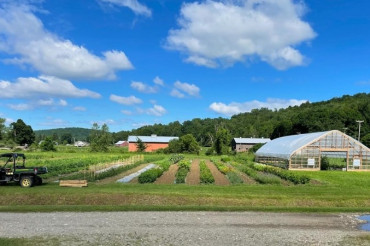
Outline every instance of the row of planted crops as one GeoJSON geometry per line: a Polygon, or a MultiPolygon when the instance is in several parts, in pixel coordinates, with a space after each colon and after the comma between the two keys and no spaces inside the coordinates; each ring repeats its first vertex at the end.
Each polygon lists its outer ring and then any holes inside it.
{"type": "Polygon", "coordinates": [[[304,174],[286,170],[275,167],[262,165],[254,163],[250,160],[226,157],[216,157],[209,159],[201,159],[186,157],[179,155],[174,155],[170,157],[167,155],[150,154],[146,155],[133,155],[129,153],[118,154],[84,153],[75,154],[57,153],[47,154],[29,153],[27,156],[27,165],[32,166],[46,166],[49,171],[43,178],[49,178],[58,177],[61,179],[85,179],[91,182],[122,174],[145,163],[155,163],[157,167],[142,173],[138,178],[138,183],[153,183],[169,170],[172,165],[176,165],[176,171],[173,176],[171,183],[180,184],[186,183],[192,172],[198,172],[195,176],[198,180],[198,184],[212,184],[217,183],[210,169],[210,165],[214,165],[221,174],[227,179],[229,184],[257,183],[264,184],[306,184],[311,180],[304,174]],[[95,171],[103,168],[106,163],[126,163],[114,168],[108,168],[105,171],[99,172],[95,171]],[[197,165],[196,169],[192,170],[192,165],[197,165]]]}
{"type": "MultiPolygon", "coordinates": [[[[220,173],[222,173],[227,179],[230,184],[254,183],[267,184],[305,184],[310,182],[310,178],[302,173],[299,173],[282,169],[277,167],[268,166],[251,162],[244,163],[228,160],[224,161],[218,158],[214,158],[210,160],[197,160],[200,168],[194,172],[199,172],[199,184],[212,184],[216,182],[215,178],[211,172],[209,165],[214,165],[220,173]],[[211,162],[207,165],[205,162],[211,162]]],[[[162,160],[156,163],[158,168],[151,169],[141,174],[138,179],[138,183],[153,183],[165,173],[168,171],[171,165],[177,165],[178,167],[172,183],[178,184],[187,183],[186,181],[190,174],[192,164],[194,160],[188,159],[181,159],[181,158],[174,161],[173,159],[167,160],[162,160]]]]}

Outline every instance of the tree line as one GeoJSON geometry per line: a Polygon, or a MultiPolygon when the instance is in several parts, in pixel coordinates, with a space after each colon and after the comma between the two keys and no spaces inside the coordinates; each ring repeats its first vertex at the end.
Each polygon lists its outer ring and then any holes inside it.
{"type": "MultiPolygon", "coordinates": [[[[36,135],[32,130],[32,127],[26,124],[20,119],[15,122],[11,123],[9,127],[5,127],[5,119],[0,119],[0,142],[13,142],[21,145],[28,144],[42,140],[49,136],[54,142],[71,144],[77,137],[77,132],[79,132],[79,140],[85,140],[89,142],[98,141],[90,138],[102,134],[105,142],[112,144],[120,140],[127,140],[129,135],[148,136],[152,134],[163,136],[176,136],[181,137],[190,134],[200,146],[214,147],[221,138],[217,133],[222,132],[221,136],[227,136],[228,139],[223,141],[229,141],[235,137],[261,137],[274,139],[283,136],[304,133],[332,130],[339,130],[357,139],[359,126],[356,120],[363,120],[364,122],[361,127],[361,142],[370,147],[370,93],[360,93],[352,96],[347,95],[329,100],[315,103],[308,102],[301,105],[278,110],[272,110],[265,108],[255,109],[250,112],[238,114],[233,116],[229,119],[220,117],[211,119],[211,118],[202,119],[198,118],[182,122],[177,121],[166,124],[156,124],[148,126],[144,126],[130,131],[122,131],[110,133],[108,127],[95,125],[92,129],[76,128],[71,128],[36,131],[36,135]]],[[[187,142],[188,137],[186,137],[183,142],[187,142]]],[[[180,147],[173,146],[175,149],[180,147]]]]}

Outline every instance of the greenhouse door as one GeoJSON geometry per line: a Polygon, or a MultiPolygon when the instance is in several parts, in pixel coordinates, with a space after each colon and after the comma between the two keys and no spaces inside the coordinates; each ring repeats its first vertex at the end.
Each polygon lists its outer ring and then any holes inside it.
{"type": "Polygon", "coordinates": [[[321,170],[343,170],[348,168],[349,157],[348,154],[348,150],[338,150],[334,149],[326,150],[325,149],[320,151],[320,163],[321,161],[320,166],[321,170]]]}

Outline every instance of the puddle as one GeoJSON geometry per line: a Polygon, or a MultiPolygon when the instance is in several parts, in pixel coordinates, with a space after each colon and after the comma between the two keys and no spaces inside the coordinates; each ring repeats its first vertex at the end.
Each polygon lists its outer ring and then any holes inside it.
{"type": "Polygon", "coordinates": [[[367,223],[362,225],[361,226],[360,228],[361,230],[370,231],[370,215],[364,215],[359,217],[360,220],[364,220],[368,222],[367,223]]]}

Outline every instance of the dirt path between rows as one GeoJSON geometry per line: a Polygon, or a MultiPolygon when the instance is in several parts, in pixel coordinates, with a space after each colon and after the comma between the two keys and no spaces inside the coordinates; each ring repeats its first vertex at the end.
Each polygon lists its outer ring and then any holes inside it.
{"type": "Polygon", "coordinates": [[[179,166],[176,164],[172,164],[174,165],[171,165],[168,171],[167,171],[160,177],[155,181],[155,184],[174,184],[175,178],[175,176],[178,170],[179,166]]]}
{"type": "Polygon", "coordinates": [[[191,185],[199,185],[200,183],[200,174],[199,159],[195,159],[197,160],[193,160],[191,165],[190,170],[186,178],[186,184],[191,185]]]}
{"type": "Polygon", "coordinates": [[[104,179],[101,180],[96,182],[96,184],[100,185],[104,184],[113,183],[122,178],[138,171],[144,168],[150,164],[148,163],[140,165],[138,167],[131,169],[118,175],[104,179]]]}
{"type": "Polygon", "coordinates": [[[230,185],[230,182],[225,175],[220,172],[217,168],[211,161],[207,160],[206,163],[207,167],[210,169],[211,173],[215,180],[215,185],[230,185]]]}

